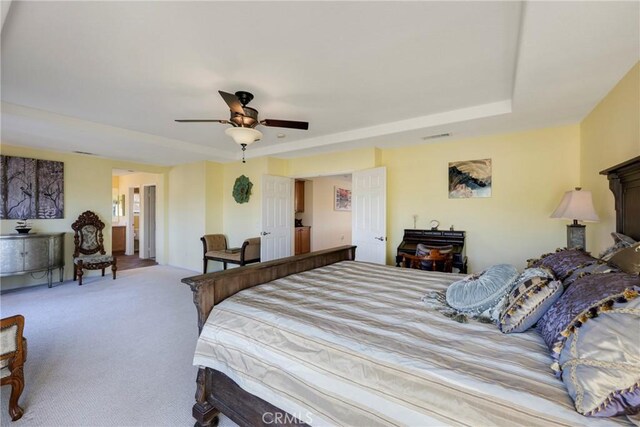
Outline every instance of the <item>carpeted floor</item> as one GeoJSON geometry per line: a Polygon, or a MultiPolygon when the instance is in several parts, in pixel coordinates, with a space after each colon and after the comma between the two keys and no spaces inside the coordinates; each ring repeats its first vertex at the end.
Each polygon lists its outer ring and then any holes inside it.
{"type": "MultiPolygon", "coordinates": [[[[25,413],[21,420],[11,423],[7,410],[10,387],[2,387],[1,425],[8,426],[192,426],[191,410],[194,400],[196,368],[191,364],[197,336],[196,313],[190,289],[180,282],[181,278],[197,274],[191,271],[164,266],[156,266],[119,272],[117,281],[109,277],[87,276],[81,288],[70,280],[51,289],[43,286],[9,292],[1,296],[0,306],[2,318],[18,313],[25,316],[25,335],[28,340],[28,358],[25,368],[25,388],[20,401],[25,413]]],[[[221,426],[234,425],[227,419],[221,419],[221,426]]]]}

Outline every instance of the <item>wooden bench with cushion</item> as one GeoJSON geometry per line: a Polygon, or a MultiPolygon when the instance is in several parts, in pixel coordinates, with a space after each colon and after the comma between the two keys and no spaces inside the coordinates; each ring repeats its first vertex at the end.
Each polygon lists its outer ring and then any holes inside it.
{"type": "Polygon", "coordinates": [[[201,240],[203,244],[203,274],[207,273],[208,260],[222,262],[225,270],[227,269],[227,263],[236,264],[243,266],[250,263],[260,262],[260,247],[261,241],[260,237],[246,239],[243,243],[242,247],[232,251],[227,246],[227,241],[225,236],[221,234],[211,234],[202,236],[201,240]]]}

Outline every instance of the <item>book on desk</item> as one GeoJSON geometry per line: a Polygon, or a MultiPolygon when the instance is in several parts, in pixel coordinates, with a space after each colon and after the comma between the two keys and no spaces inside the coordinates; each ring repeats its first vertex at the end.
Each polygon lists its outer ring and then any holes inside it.
{"type": "Polygon", "coordinates": [[[467,271],[467,258],[465,254],[465,231],[445,230],[404,229],[403,240],[397,249],[396,262],[396,266],[400,268],[402,261],[402,254],[416,255],[416,248],[419,243],[435,247],[440,246],[454,246],[452,251],[453,257],[452,267],[465,275],[467,271]]]}

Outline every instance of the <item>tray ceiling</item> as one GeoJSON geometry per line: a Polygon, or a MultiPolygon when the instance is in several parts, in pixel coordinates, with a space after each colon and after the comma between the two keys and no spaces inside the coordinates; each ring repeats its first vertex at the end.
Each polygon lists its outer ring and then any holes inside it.
{"type": "Polygon", "coordinates": [[[240,148],[224,134],[225,124],[175,124],[175,118],[228,118],[228,109],[216,91],[248,90],[256,96],[250,105],[260,111],[262,117],[310,121],[309,131],[261,127],[264,139],[248,148],[247,158],[265,155],[288,157],[367,146],[386,147],[422,143],[425,136],[449,131],[456,138],[572,123],[580,121],[639,59],[639,4],[635,2],[554,3],[480,2],[13,2],[2,28],[2,142],[60,151],[84,151],[111,158],[166,165],[202,160],[231,161],[239,158],[240,148]]]}

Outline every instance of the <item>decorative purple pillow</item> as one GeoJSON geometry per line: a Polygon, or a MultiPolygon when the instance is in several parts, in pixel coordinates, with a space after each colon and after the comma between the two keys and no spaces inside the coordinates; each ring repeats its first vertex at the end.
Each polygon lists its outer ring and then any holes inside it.
{"type": "Polygon", "coordinates": [[[610,311],[602,312],[597,318],[589,320],[568,337],[558,361],[562,370],[562,378],[578,412],[586,416],[605,417],[636,414],[640,412],[640,343],[638,336],[640,329],[640,297],[624,303],[614,303],[610,311]]]}
{"type": "Polygon", "coordinates": [[[597,262],[597,259],[593,258],[586,252],[580,249],[560,249],[553,253],[543,255],[540,259],[534,260],[528,260],[529,264],[528,267],[545,267],[551,269],[558,280],[563,280],[569,276],[573,271],[579,268],[584,267],[597,262]]]}
{"type": "MultiPolygon", "coordinates": [[[[573,332],[574,328],[579,327],[590,318],[597,317],[599,312],[609,310],[615,301],[624,301],[635,298],[640,290],[640,277],[623,273],[606,273],[585,276],[576,280],[562,296],[555,302],[538,322],[537,330],[542,336],[552,353],[553,358],[557,359],[568,336],[573,332]]],[[[557,364],[554,364],[554,370],[558,372],[557,364]]]]}
{"type": "Polygon", "coordinates": [[[584,267],[577,268],[567,277],[562,281],[565,290],[576,280],[587,275],[595,274],[599,274],[621,272],[618,268],[599,261],[596,263],[590,264],[584,267]]]}

